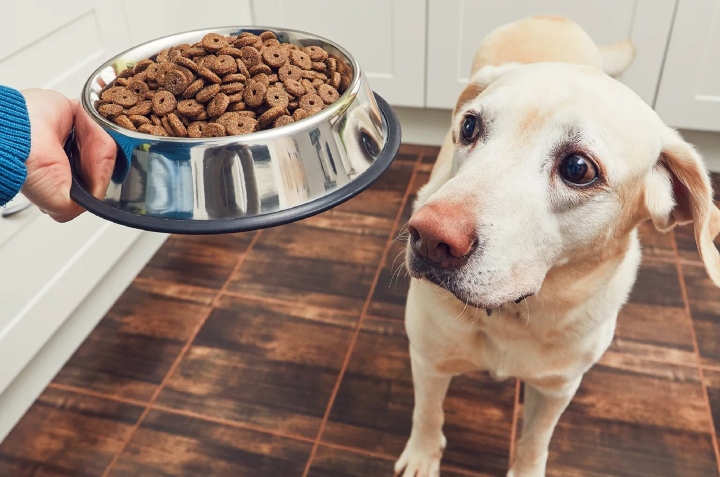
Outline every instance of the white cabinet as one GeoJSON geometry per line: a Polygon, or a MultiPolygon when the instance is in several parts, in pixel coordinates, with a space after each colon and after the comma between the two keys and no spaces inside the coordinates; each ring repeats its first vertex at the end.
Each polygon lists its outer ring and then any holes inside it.
{"type": "Polygon", "coordinates": [[[202,3],[172,0],[121,0],[132,44],[136,45],[160,37],[185,31],[218,27],[249,25],[252,21],[250,6],[250,0],[214,0],[203,8],[198,8],[202,3]]]}
{"type": "Polygon", "coordinates": [[[709,131],[720,131],[720,0],[680,0],[676,13],[675,20],[657,100],[656,109],[661,118],[673,127],[709,131]]]}
{"type": "Polygon", "coordinates": [[[675,0],[585,0],[581,2],[573,0],[512,0],[500,2],[490,0],[476,1],[450,0],[429,0],[428,23],[427,89],[426,106],[432,108],[452,108],[457,97],[467,83],[473,57],[477,46],[484,36],[497,27],[530,15],[551,14],[568,16],[582,26],[597,43],[609,43],[632,38],[636,43],[637,57],[633,66],[625,73],[622,80],[631,87],[648,103],[652,104],[661,69],[666,40],[670,29],[675,0]]]}
{"type": "Polygon", "coordinates": [[[360,64],[374,90],[394,106],[424,107],[425,75],[425,52],[426,4],[424,0],[367,0],[363,1],[305,0],[301,2],[293,0],[252,0],[255,24],[263,26],[291,28],[310,32],[326,37],[351,52],[360,64]]]}

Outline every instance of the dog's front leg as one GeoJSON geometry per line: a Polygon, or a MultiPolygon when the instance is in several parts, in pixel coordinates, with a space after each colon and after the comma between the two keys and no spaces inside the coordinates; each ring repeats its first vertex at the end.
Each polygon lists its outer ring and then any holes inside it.
{"type": "Polygon", "coordinates": [[[545,387],[533,386],[525,382],[524,409],[522,435],[518,442],[514,463],[508,474],[508,477],[544,477],[548,455],[549,444],[556,425],[560,417],[572,399],[579,386],[581,377],[562,386],[554,387],[545,387]]]}
{"type": "Polygon", "coordinates": [[[440,462],[446,441],[442,431],[444,416],[442,405],[452,376],[438,372],[414,350],[411,345],[410,352],[415,402],[412,424],[412,429],[410,437],[403,452],[395,465],[395,474],[404,477],[434,477],[439,475],[440,462]]]}

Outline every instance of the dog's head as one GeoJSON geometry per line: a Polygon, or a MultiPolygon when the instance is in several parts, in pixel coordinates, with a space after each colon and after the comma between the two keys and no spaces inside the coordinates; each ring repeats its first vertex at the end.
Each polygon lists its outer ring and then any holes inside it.
{"type": "Polygon", "coordinates": [[[443,177],[436,177],[419,193],[415,211],[409,223],[408,269],[415,278],[424,278],[452,292],[458,299],[481,308],[493,308],[538,292],[550,270],[565,266],[581,269],[584,264],[620,260],[630,245],[631,233],[640,222],[650,219],[661,231],[692,221],[701,256],[714,283],[720,284],[720,257],[712,242],[720,227],[720,214],[713,204],[710,180],[699,155],[657,116],[633,91],[594,67],[561,63],[485,66],[474,77],[460,98],[454,112],[451,127],[453,158],[443,177]]]}

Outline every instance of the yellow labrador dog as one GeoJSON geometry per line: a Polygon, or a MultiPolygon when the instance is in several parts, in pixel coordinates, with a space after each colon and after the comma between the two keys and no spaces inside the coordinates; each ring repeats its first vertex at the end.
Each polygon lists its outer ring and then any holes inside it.
{"type": "Polygon", "coordinates": [[[690,222],[709,277],[720,286],[720,257],[712,241],[720,229],[720,213],[713,204],[710,180],[699,154],[630,89],[613,78],[631,63],[635,52],[629,43],[598,48],[578,25],[563,17],[534,17],[501,27],[483,40],[476,55],[471,82],[459,97],[448,133],[429,182],[420,190],[410,222],[406,261],[412,279],[405,313],[415,393],[412,433],[394,469],[402,477],[438,476],[441,456],[446,443],[443,433],[443,401],[452,376],[472,370],[487,370],[497,379],[520,378],[526,385],[522,433],[508,477],[544,477],[550,440],[558,419],[575,394],[584,373],[602,356],[613,338],[617,315],[634,283],[641,256],[636,227],[648,219],[662,232],[690,222]]]}

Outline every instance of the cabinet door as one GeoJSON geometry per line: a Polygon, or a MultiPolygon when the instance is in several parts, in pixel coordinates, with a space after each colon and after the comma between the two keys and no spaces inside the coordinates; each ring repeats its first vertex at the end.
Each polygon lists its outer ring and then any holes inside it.
{"type": "Polygon", "coordinates": [[[52,0],[37,0],[32,2],[8,2],[3,5],[3,26],[0,30],[0,84],[20,89],[34,87],[53,88],[72,98],[78,98],[86,79],[102,62],[130,46],[121,4],[113,1],[91,0],[56,1],[52,0]]]}
{"type": "Polygon", "coordinates": [[[218,27],[251,25],[252,21],[250,6],[250,0],[214,0],[209,8],[197,8],[175,0],[123,0],[122,4],[133,44],[140,44],[164,36],[186,31],[218,27]]]}
{"type": "Polygon", "coordinates": [[[678,5],[657,100],[656,109],[662,118],[673,127],[709,131],[720,131],[720,2],[716,0],[681,0],[678,5]]]}
{"type": "Polygon", "coordinates": [[[548,14],[568,16],[582,26],[597,43],[609,43],[629,39],[634,40],[637,50],[637,56],[633,65],[626,71],[621,80],[636,91],[648,104],[653,104],[676,0],[547,0],[540,2],[533,0],[511,0],[500,2],[488,0],[476,1],[450,0],[429,0],[428,20],[428,67],[426,107],[451,109],[468,80],[472,60],[478,44],[489,32],[502,25],[531,15],[548,14]]]}
{"type": "Polygon", "coordinates": [[[424,102],[425,74],[425,25],[426,3],[421,0],[367,0],[360,2],[325,0],[307,0],[300,2],[292,0],[252,0],[256,25],[282,27],[302,30],[325,37],[347,49],[357,60],[369,80],[372,89],[393,105],[422,107],[424,102]]]}

